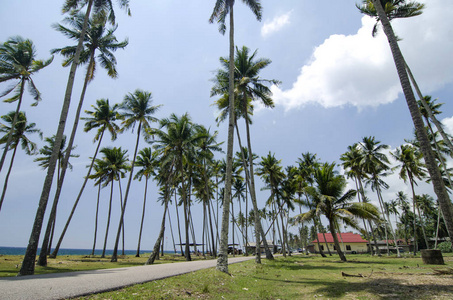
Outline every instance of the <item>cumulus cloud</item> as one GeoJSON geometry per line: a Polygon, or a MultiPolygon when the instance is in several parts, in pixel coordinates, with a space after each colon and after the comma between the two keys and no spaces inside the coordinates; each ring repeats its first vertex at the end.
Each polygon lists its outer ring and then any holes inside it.
{"type": "Polygon", "coordinates": [[[265,22],[261,29],[261,33],[262,37],[266,37],[280,30],[286,25],[290,23],[290,16],[292,11],[290,11],[282,15],[276,16],[273,20],[269,22],[265,22]]]}
{"type": "MultiPolygon", "coordinates": [[[[385,34],[381,30],[376,38],[371,37],[372,27],[375,23],[374,19],[364,16],[362,20],[362,25],[355,35],[333,35],[326,39],[324,43],[315,48],[311,58],[301,69],[300,74],[290,89],[284,90],[274,86],[272,88],[276,104],[284,106],[287,110],[300,107],[309,103],[317,103],[327,108],[349,104],[357,107],[376,106],[394,101],[402,91],[385,34]]],[[[394,20],[392,24],[397,35],[403,39],[400,43],[400,47],[418,82],[425,94],[429,93],[453,81],[453,40],[446,37],[452,36],[453,20],[451,16],[453,12],[453,2],[446,3],[440,0],[429,0],[425,12],[420,16],[404,20],[394,20]]]]}

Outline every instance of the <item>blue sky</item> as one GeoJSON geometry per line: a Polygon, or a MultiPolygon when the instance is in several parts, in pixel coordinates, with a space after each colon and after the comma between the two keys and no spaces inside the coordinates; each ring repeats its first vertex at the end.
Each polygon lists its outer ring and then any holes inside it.
{"type": "MultiPolygon", "coordinates": [[[[413,136],[410,115],[404,100],[385,36],[381,31],[375,39],[370,36],[374,20],[359,13],[352,1],[264,0],[262,22],[257,22],[250,10],[239,0],[235,6],[235,41],[237,46],[245,45],[252,50],[258,49],[258,57],[271,58],[272,64],[262,72],[261,77],[282,80],[280,87],[272,87],[276,106],[273,110],[256,107],[253,119],[252,136],[255,153],[262,157],[270,151],[286,165],[294,164],[304,151],[316,152],[321,161],[337,162],[348,146],[367,136],[373,136],[394,149],[413,136]]],[[[209,94],[215,70],[219,67],[218,57],[228,55],[228,38],[219,34],[217,25],[207,23],[215,1],[197,0],[186,2],[184,6],[175,1],[131,0],[132,18],[116,7],[118,28],[115,34],[118,40],[129,39],[128,48],[115,52],[119,77],[111,80],[100,67],[93,82],[88,87],[84,109],[88,109],[97,99],[108,98],[112,102],[121,102],[125,94],[138,88],[152,92],[155,105],[164,104],[156,116],[162,118],[174,113],[181,115],[188,112],[194,121],[219,131],[219,141],[226,140],[226,124],[216,127],[215,118],[217,114],[209,94]]],[[[402,40],[400,46],[423,92],[444,103],[440,119],[453,130],[453,109],[450,98],[453,93],[453,19],[453,1],[423,0],[426,5],[424,14],[416,18],[392,21],[395,31],[402,40]]],[[[31,158],[19,152],[9,183],[6,199],[0,214],[0,246],[23,246],[27,245],[45,174],[31,158]]],[[[52,29],[51,24],[62,21],[61,8],[62,2],[22,0],[3,3],[0,13],[0,43],[17,34],[30,39],[36,45],[38,59],[47,59],[51,49],[74,44],[52,29]]],[[[31,97],[26,94],[23,107],[29,120],[36,123],[46,136],[52,136],[56,130],[69,69],[61,67],[61,57],[56,56],[53,63],[33,78],[44,99],[37,107],[30,107],[31,97]]],[[[74,170],[67,174],[57,217],[57,237],[61,230],[80,186],[94,148],[92,141],[95,133],[84,133],[81,121],[76,140],[78,159],[73,159],[74,170]]],[[[92,242],[96,189],[89,183],[62,246],[66,248],[90,248],[92,242]]],[[[144,182],[133,182],[131,196],[126,213],[126,248],[136,248],[144,182]]],[[[150,249],[156,239],[163,209],[156,202],[156,188],[151,186],[142,249],[150,249]]],[[[66,135],[69,134],[81,88],[85,67],[78,70],[66,135]]],[[[390,186],[384,197],[391,200],[399,190],[409,191],[396,174],[386,179],[390,186]]],[[[129,150],[132,156],[135,135],[125,131],[114,144],[129,150]]],[[[109,247],[112,247],[119,214],[119,202],[114,207],[109,247]]],[[[103,201],[100,233],[104,228],[108,193],[106,189],[102,194],[103,201]]],[[[1,115],[16,108],[11,104],[0,103],[1,115]]],[[[261,206],[267,198],[267,190],[259,193],[261,206]]],[[[432,193],[430,186],[419,185],[420,191],[432,193]]],[[[170,249],[171,237],[166,233],[166,248],[170,249]]],[[[202,207],[194,206],[195,219],[202,207]]],[[[10,84],[2,83],[0,90],[5,90],[10,84]]],[[[3,184],[5,172],[1,172],[0,180],[3,184]]],[[[40,147],[44,143],[36,137],[40,147]]],[[[113,144],[106,140],[104,146],[113,144]]],[[[198,230],[202,224],[195,223],[198,230]]]]}

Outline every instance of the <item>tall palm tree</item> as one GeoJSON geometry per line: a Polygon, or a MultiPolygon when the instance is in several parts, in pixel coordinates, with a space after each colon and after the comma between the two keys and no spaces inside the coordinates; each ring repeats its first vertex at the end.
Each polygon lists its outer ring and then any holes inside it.
{"type": "MultiPolygon", "coordinates": [[[[391,155],[401,164],[396,167],[400,169],[399,176],[405,182],[409,181],[411,188],[413,198],[414,228],[414,256],[416,253],[417,248],[416,227],[415,209],[418,208],[416,201],[416,197],[414,185],[416,185],[416,179],[422,180],[426,175],[422,161],[422,154],[416,150],[414,146],[408,145],[402,145],[394,151],[396,152],[391,152],[391,155]]],[[[426,243],[427,245],[426,236],[424,233],[426,243]]]]}
{"type": "MultiPolygon", "coordinates": [[[[251,143],[250,130],[249,126],[251,122],[250,116],[253,110],[251,103],[254,100],[259,101],[266,107],[274,107],[272,97],[272,92],[266,84],[270,84],[279,85],[280,81],[273,79],[264,79],[259,76],[260,72],[271,63],[271,60],[263,58],[256,59],[257,49],[251,55],[249,50],[245,45],[240,49],[236,47],[236,54],[234,64],[234,72],[235,96],[238,100],[238,112],[236,112],[236,118],[243,117],[246,125],[247,148],[249,153],[253,153],[251,143]]],[[[228,58],[219,58],[223,68],[218,71],[215,81],[216,83],[211,92],[211,96],[220,95],[226,98],[226,94],[229,87],[229,72],[230,64],[228,58]]],[[[254,170],[251,156],[248,156],[249,161],[244,163],[244,168],[246,168],[246,176],[247,182],[250,186],[250,191],[253,207],[255,211],[255,216],[258,216],[257,211],[258,211],[254,180],[254,170]]],[[[257,237],[263,232],[260,220],[255,221],[257,237]]],[[[265,236],[262,236],[264,245],[266,249],[268,248],[265,236]]],[[[260,262],[259,251],[256,258],[256,263],[260,262]]],[[[266,251],[268,258],[272,258],[272,254],[266,251]]]]}
{"type": "Polygon", "coordinates": [[[184,210],[185,234],[185,256],[187,261],[191,260],[190,252],[189,231],[189,201],[187,193],[188,189],[186,184],[187,176],[186,169],[197,144],[201,139],[206,138],[206,133],[196,129],[199,125],[194,124],[187,113],[179,117],[172,113],[169,118],[165,118],[160,121],[160,128],[155,131],[157,139],[154,147],[162,156],[161,163],[168,169],[174,169],[178,174],[176,179],[180,181],[181,187],[180,191],[184,210]]]}
{"type": "Polygon", "coordinates": [[[35,128],[37,124],[33,123],[27,124],[26,114],[20,111],[17,115],[15,111],[12,111],[6,115],[0,117],[5,123],[9,123],[9,126],[4,124],[0,124],[0,132],[6,134],[0,138],[0,144],[5,144],[5,147],[9,147],[13,152],[8,170],[5,179],[0,201],[0,211],[2,206],[6,193],[8,183],[17,149],[19,144],[28,156],[36,153],[36,144],[28,138],[28,134],[38,133],[41,134],[40,130],[35,128]],[[15,118],[17,122],[13,122],[15,118]],[[8,139],[11,142],[8,144],[8,139]]]}
{"type": "MultiPolygon", "coordinates": [[[[19,276],[34,274],[34,268],[37,249],[43,221],[52,184],[56,166],[58,153],[64,132],[65,127],[68,114],[77,66],[79,65],[79,59],[82,49],[88,21],[94,4],[94,12],[106,11],[109,15],[109,20],[113,26],[115,22],[115,17],[111,0],[66,0],[62,10],[64,13],[78,11],[86,6],[84,22],[72,64],[70,70],[64,98],[56,134],[55,144],[48,167],[36,213],[27,248],[21,268],[19,272],[19,276]]],[[[129,0],[118,0],[120,7],[125,8],[130,16],[129,4],[129,0]]]]}
{"type": "Polygon", "coordinates": [[[120,235],[124,220],[124,215],[129,194],[131,183],[133,176],[134,166],[138,149],[141,134],[143,133],[146,137],[152,132],[151,123],[159,120],[153,116],[162,105],[152,106],[152,97],[151,92],[149,92],[138,89],[133,92],[126,95],[121,106],[123,113],[122,113],[124,120],[122,123],[123,127],[122,131],[130,129],[134,129],[137,124],[138,126],[137,131],[137,135],[133,157],[131,164],[131,168],[125,194],[116,239],[111,261],[116,263],[117,259],[117,252],[120,235]]]}
{"type": "MultiPolygon", "coordinates": [[[[423,122],[421,114],[419,109],[408,77],[406,65],[404,58],[398,44],[397,38],[390,23],[391,18],[387,17],[386,12],[383,7],[389,1],[397,7],[404,7],[406,1],[400,0],[380,0],[364,0],[363,4],[359,9],[364,13],[376,18],[382,24],[384,32],[387,37],[394,60],[397,71],[405,97],[414,125],[424,159],[433,184],[434,190],[438,198],[446,222],[446,226],[450,235],[453,236],[453,206],[450,200],[439,169],[435,160],[423,122]]],[[[416,15],[416,11],[421,12],[424,6],[416,2],[410,2],[414,5],[405,15],[409,16],[416,15]]]]}
{"type": "Polygon", "coordinates": [[[81,188],[73,205],[72,209],[56,246],[54,250],[49,257],[54,258],[57,256],[59,249],[77,207],[87,183],[95,162],[106,129],[111,135],[111,141],[115,140],[120,129],[118,125],[114,122],[122,118],[118,113],[119,105],[117,104],[110,106],[108,99],[96,99],[96,105],[92,105],[93,111],[86,110],[85,112],[89,116],[81,118],[81,119],[86,121],[84,131],[88,132],[94,129],[98,129],[93,141],[98,142],[88,170],[81,188]]]}
{"type": "Polygon", "coordinates": [[[31,106],[36,106],[41,99],[41,95],[36,87],[32,77],[36,73],[47,66],[53,61],[53,57],[45,61],[36,59],[36,50],[31,40],[27,39],[25,40],[19,36],[10,38],[0,46],[0,82],[4,82],[12,80],[18,80],[15,84],[0,95],[0,99],[14,91],[13,96],[3,101],[10,103],[17,101],[16,110],[13,117],[10,131],[5,142],[5,147],[0,162],[0,171],[1,171],[5,160],[7,151],[11,148],[10,144],[13,138],[13,132],[15,129],[15,125],[18,119],[24,92],[26,85],[35,101],[31,106]]]}
{"type": "Polygon", "coordinates": [[[136,257],[139,257],[140,247],[144,220],[145,214],[146,202],[147,198],[148,182],[150,177],[155,175],[155,171],[154,171],[156,163],[153,154],[152,150],[149,146],[139,151],[137,159],[135,165],[142,168],[137,172],[134,178],[140,180],[145,176],[145,186],[143,204],[142,214],[139,235],[137,248],[136,257]]]}
{"type": "MultiPolygon", "coordinates": [[[[227,171],[225,185],[225,192],[224,199],[230,199],[231,194],[232,176],[231,174],[232,170],[234,135],[234,78],[234,14],[233,9],[235,2],[234,0],[216,0],[214,8],[209,20],[210,24],[216,21],[219,25],[219,31],[224,35],[226,31],[226,19],[229,14],[229,63],[229,99],[230,103],[229,110],[230,110],[229,117],[227,151],[227,171]]],[[[221,238],[219,256],[217,264],[217,270],[228,273],[228,234],[229,212],[229,205],[224,205],[223,209],[222,222],[221,238]]],[[[258,20],[260,21],[262,8],[259,0],[242,0],[252,11],[258,20]]]]}
{"type": "Polygon", "coordinates": [[[109,205],[107,222],[103,250],[101,257],[105,257],[105,253],[106,249],[110,220],[112,204],[113,192],[114,181],[116,181],[120,184],[119,179],[125,177],[125,173],[130,167],[128,164],[127,154],[127,150],[122,150],[120,146],[119,148],[113,147],[115,148],[103,148],[99,151],[105,156],[101,159],[96,159],[95,164],[95,173],[89,177],[97,180],[96,184],[101,184],[105,187],[111,184],[109,205]]]}
{"type": "Polygon", "coordinates": [[[376,207],[369,203],[350,203],[355,196],[356,190],[349,190],[345,193],[343,193],[346,186],[346,179],[334,170],[335,164],[324,163],[314,174],[316,186],[308,188],[308,192],[316,203],[316,207],[296,217],[301,220],[307,220],[311,219],[317,215],[322,214],[329,220],[329,230],[333,237],[336,250],[343,262],[347,260],[341,249],[337,234],[338,221],[341,221],[353,228],[362,231],[355,218],[356,217],[371,219],[375,220],[379,219],[379,213],[376,207]]]}
{"type": "MultiPolygon", "coordinates": [[[[60,179],[59,179],[52,209],[44,238],[38,265],[47,265],[47,260],[45,255],[47,251],[45,244],[48,240],[49,236],[49,229],[54,221],[53,219],[56,212],[56,208],[60,195],[66,172],[66,168],[75,137],[88,83],[94,79],[94,75],[96,68],[96,53],[102,67],[107,70],[108,75],[113,78],[117,78],[116,64],[116,60],[112,52],[120,49],[124,49],[128,44],[127,40],[118,43],[114,33],[117,26],[106,31],[106,20],[105,13],[101,13],[94,16],[88,20],[87,31],[85,37],[84,49],[81,51],[79,64],[89,63],[88,65],[82,90],[75,117],[65,156],[62,165],[60,179]]],[[[65,18],[63,22],[71,24],[74,28],[68,28],[58,24],[52,25],[55,29],[71,39],[78,40],[84,24],[84,15],[80,13],[73,16],[65,18]]],[[[54,49],[50,52],[62,54],[66,58],[63,62],[63,66],[69,66],[73,60],[77,47],[75,46],[67,46],[69,47],[54,49]]]]}

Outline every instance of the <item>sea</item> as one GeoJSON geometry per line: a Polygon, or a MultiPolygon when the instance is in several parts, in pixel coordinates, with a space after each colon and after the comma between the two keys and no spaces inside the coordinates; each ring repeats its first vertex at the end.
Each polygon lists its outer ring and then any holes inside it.
{"type": "MultiPolygon", "coordinates": [[[[60,248],[58,254],[59,256],[68,255],[91,255],[92,249],[70,249],[60,248]]],[[[25,247],[0,247],[0,255],[25,255],[26,249],[25,247]]],[[[124,250],[125,255],[136,255],[136,250],[124,250]]],[[[102,255],[102,249],[96,249],[94,255],[102,255]]],[[[108,256],[113,254],[113,249],[106,250],[105,254],[108,256]]],[[[140,250],[140,254],[151,253],[153,250],[140,250]]],[[[164,251],[164,253],[170,254],[174,254],[174,251],[164,251]]],[[[118,248],[118,255],[122,255],[122,250],[118,248]]],[[[40,249],[39,247],[37,253],[40,254],[40,249]]]]}

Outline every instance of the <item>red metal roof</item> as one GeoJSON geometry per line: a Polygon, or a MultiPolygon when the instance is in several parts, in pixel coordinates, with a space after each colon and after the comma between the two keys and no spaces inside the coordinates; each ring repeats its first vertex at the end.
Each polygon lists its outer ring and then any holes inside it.
{"type": "MultiPolygon", "coordinates": [[[[350,233],[341,233],[341,238],[340,237],[340,233],[337,233],[338,240],[341,244],[341,240],[345,243],[365,243],[369,242],[365,240],[358,234],[350,233]]],[[[323,234],[324,233],[318,233],[318,236],[319,242],[323,243],[325,242],[324,238],[324,234],[327,241],[327,243],[332,243],[334,242],[333,237],[331,233],[327,233],[323,234]]],[[[310,243],[317,243],[317,240],[315,240],[310,243]]]]}

